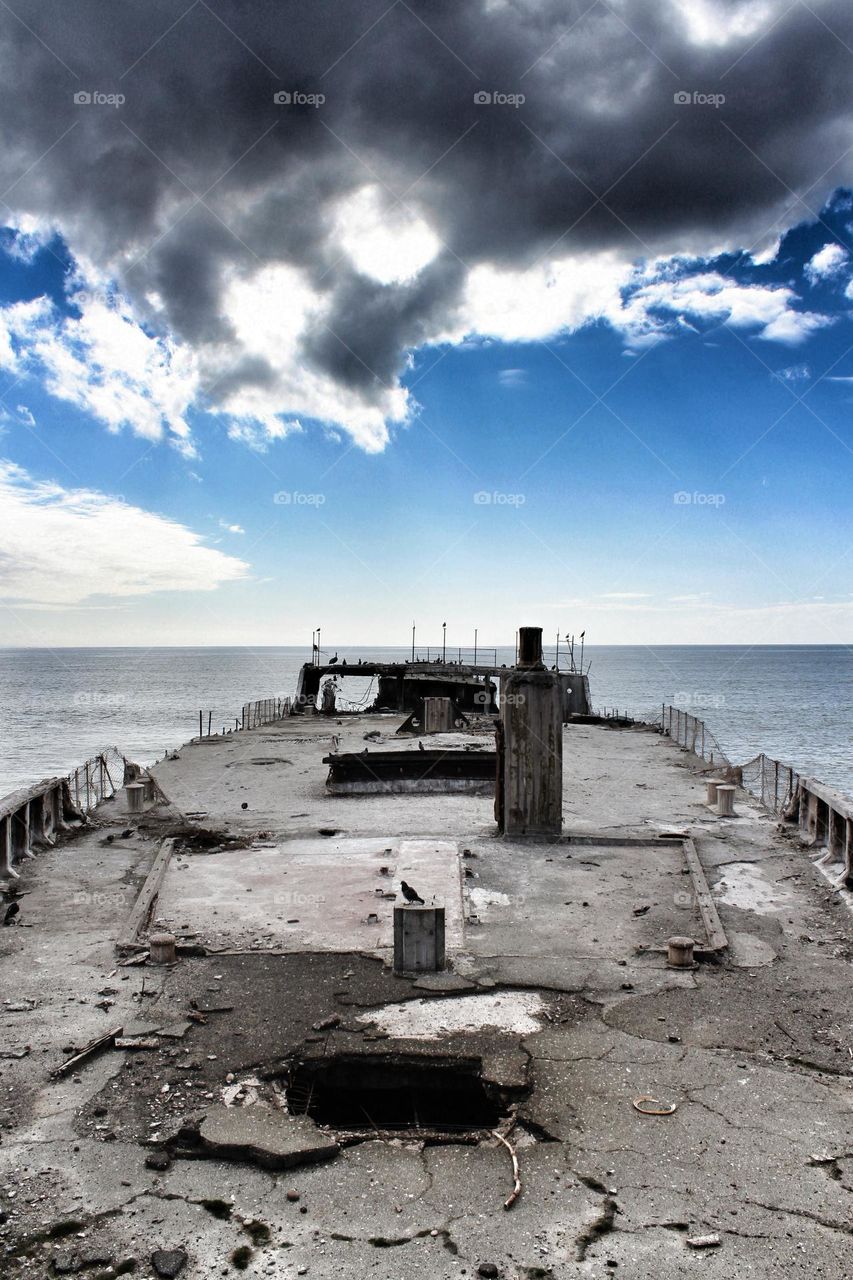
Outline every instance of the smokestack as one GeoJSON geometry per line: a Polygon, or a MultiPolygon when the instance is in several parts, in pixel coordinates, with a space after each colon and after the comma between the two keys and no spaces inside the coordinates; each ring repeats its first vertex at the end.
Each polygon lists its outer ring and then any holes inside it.
{"type": "Polygon", "coordinates": [[[559,676],[545,669],[542,659],[542,628],[525,626],[519,632],[517,664],[504,681],[499,740],[498,782],[496,811],[499,829],[507,836],[554,835],[562,831],[562,743],[563,739],[562,692],[559,676]]]}

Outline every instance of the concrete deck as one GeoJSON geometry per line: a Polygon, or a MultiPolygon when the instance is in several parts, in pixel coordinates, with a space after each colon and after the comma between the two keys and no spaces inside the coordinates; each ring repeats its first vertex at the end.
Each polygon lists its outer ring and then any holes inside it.
{"type": "MultiPolygon", "coordinates": [[[[706,808],[698,762],[655,733],[569,725],[564,742],[566,833],[599,837],[597,844],[495,839],[491,799],[461,795],[329,797],[321,758],[337,735],[341,751],[371,748],[362,735],[377,730],[389,746],[398,716],[326,721],[307,717],[184,748],[154,772],[172,804],[129,821],[117,801],[99,811],[99,826],[41,854],[23,868],[20,921],[0,935],[0,1275],[84,1274],[154,1276],[153,1251],[182,1249],[188,1280],[221,1275],[424,1278],[496,1274],[509,1280],[537,1277],[847,1277],[853,1252],[852,919],[791,832],[738,792],[735,818],[719,819],[706,808]],[[478,1060],[483,1078],[515,1099],[523,1194],[509,1213],[501,1207],[512,1185],[509,1155],[495,1140],[437,1145],[371,1138],[319,1163],[270,1169],[258,1149],[268,1128],[274,1158],[284,1142],[275,1110],[275,1078],[282,1062],[340,1055],[478,1060]],[[114,945],[163,836],[195,824],[214,833],[203,850],[178,838],[155,917],[209,954],[182,957],[174,968],[122,967],[114,945]],[[447,907],[451,972],[415,983],[388,970],[391,915],[401,876],[447,907]],[[727,957],[685,973],[668,969],[659,949],[673,932],[701,936],[701,921],[677,845],[651,840],[671,829],[692,834],[731,944],[727,957]],[[62,1080],[49,1077],[67,1053],[116,1026],[156,1037],[158,1049],[107,1050],[62,1080]],[[645,1094],[677,1105],[672,1116],[642,1116],[631,1103],[645,1094]],[[227,1143],[204,1145],[205,1133],[221,1131],[228,1106],[227,1143]],[[687,1241],[717,1235],[719,1245],[695,1250],[687,1241]],[[105,843],[128,825],[134,836],[105,843]]],[[[440,738],[456,745],[490,742],[475,732],[440,738]]]]}

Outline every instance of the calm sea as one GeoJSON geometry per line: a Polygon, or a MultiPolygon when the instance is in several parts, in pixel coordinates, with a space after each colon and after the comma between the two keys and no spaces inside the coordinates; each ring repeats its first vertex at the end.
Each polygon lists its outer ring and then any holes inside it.
{"type": "MultiPolygon", "coordinates": [[[[214,731],[233,724],[246,700],[295,693],[298,669],[311,653],[300,647],[273,648],[212,648],[0,649],[0,795],[47,776],[64,773],[110,744],[138,763],[150,763],[197,733],[200,709],[206,726],[209,711],[214,731]]],[[[731,760],[741,763],[763,751],[853,796],[853,650],[842,646],[684,646],[591,646],[586,649],[593,700],[597,708],[614,707],[637,716],[655,716],[663,702],[673,702],[704,719],[731,760]]],[[[408,650],[338,646],[347,659],[406,657],[408,650]]],[[[347,679],[343,688],[354,705],[372,696],[369,680],[347,679]]],[[[512,663],[514,650],[498,650],[498,661],[512,663]]]]}

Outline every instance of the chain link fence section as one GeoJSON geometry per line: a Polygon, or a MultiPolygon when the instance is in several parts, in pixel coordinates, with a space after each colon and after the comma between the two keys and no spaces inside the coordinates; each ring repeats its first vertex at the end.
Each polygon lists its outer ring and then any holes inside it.
{"type": "Polygon", "coordinates": [[[786,814],[792,811],[797,799],[801,775],[792,767],[762,753],[740,767],[740,774],[743,787],[761,801],[762,805],[773,813],[786,814]]]}
{"type": "Polygon", "coordinates": [[[662,731],[683,747],[703,759],[711,766],[729,769],[733,767],[715,736],[703,720],[670,705],[663,705],[660,720],[662,731]]]}
{"type": "Polygon", "coordinates": [[[86,761],[67,775],[70,797],[76,808],[83,813],[91,812],[104,800],[114,796],[126,783],[137,775],[139,767],[131,763],[116,747],[109,747],[98,755],[86,761]]]}
{"type": "Polygon", "coordinates": [[[690,713],[669,705],[663,705],[661,715],[653,722],[660,724],[664,733],[686,749],[691,751],[713,767],[731,771],[737,782],[771,812],[786,815],[792,813],[796,807],[801,776],[793,767],[762,753],[742,765],[733,766],[707,724],[690,713]]]}

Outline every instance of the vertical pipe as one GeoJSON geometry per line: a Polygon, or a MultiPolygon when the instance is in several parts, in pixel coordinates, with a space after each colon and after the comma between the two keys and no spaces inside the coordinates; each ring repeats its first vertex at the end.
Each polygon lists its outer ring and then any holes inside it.
{"type": "Polygon", "coordinates": [[[208,716],[208,725],[207,736],[211,736],[212,711],[209,711],[208,716]]]}
{"type": "Polygon", "coordinates": [[[199,710],[199,738],[203,737],[203,714],[202,710],[199,710]]]}
{"type": "Polygon", "coordinates": [[[476,667],[477,661],[477,648],[478,632],[475,627],[474,636],[474,664],[476,667]]]}

